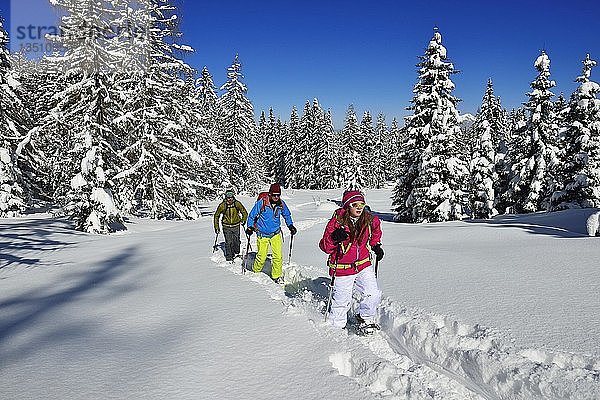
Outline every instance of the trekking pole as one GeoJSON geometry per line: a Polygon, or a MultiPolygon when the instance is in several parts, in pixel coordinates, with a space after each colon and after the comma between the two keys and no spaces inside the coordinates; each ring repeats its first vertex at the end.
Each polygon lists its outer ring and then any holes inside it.
{"type": "Polygon", "coordinates": [[[375,276],[377,280],[378,274],[378,267],[379,261],[376,257],[375,262],[375,276]]]}
{"type": "Polygon", "coordinates": [[[294,235],[291,235],[290,241],[290,245],[288,261],[288,265],[291,265],[292,250],[293,242],[294,235]]]}
{"type": "Polygon", "coordinates": [[[331,281],[330,280],[329,290],[328,301],[327,306],[325,310],[325,322],[327,322],[328,314],[330,306],[331,305],[333,292],[334,282],[336,274],[340,249],[341,243],[338,243],[337,246],[335,259],[334,270],[332,274],[331,281]]]}
{"type": "Polygon", "coordinates": [[[250,235],[246,235],[247,237],[247,245],[245,254],[244,258],[244,262],[242,264],[242,272],[244,275],[247,267],[247,263],[248,255],[250,247],[250,235]]]}
{"type": "Polygon", "coordinates": [[[217,248],[217,244],[219,233],[216,233],[215,242],[213,246],[213,253],[215,252],[217,248]]]}

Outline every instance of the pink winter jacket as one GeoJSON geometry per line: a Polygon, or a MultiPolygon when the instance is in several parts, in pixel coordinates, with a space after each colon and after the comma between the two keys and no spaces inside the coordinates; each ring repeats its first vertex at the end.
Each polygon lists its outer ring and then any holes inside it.
{"type": "MultiPolygon", "coordinates": [[[[378,217],[373,215],[372,218],[370,233],[367,229],[360,237],[356,238],[354,242],[350,243],[350,238],[343,242],[342,241],[338,262],[337,276],[343,276],[352,275],[357,273],[371,265],[370,258],[370,253],[367,245],[374,246],[380,242],[382,236],[381,223],[378,217]]],[[[338,217],[343,215],[347,211],[343,209],[338,209],[328,223],[323,236],[319,244],[321,250],[330,255],[328,261],[329,267],[329,274],[332,275],[337,251],[337,244],[332,240],[331,235],[333,231],[342,225],[338,222],[338,217]]],[[[349,232],[348,226],[344,229],[349,232]]]]}

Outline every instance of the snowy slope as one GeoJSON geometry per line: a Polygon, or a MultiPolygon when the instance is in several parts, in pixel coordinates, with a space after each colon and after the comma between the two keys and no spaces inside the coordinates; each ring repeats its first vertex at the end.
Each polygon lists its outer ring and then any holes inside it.
{"type": "MultiPolygon", "coordinates": [[[[381,264],[380,281],[384,294],[379,316],[382,332],[367,339],[324,325],[322,310],[327,291],[323,254],[315,245],[336,205],[326,199],[339,199],[339,191],[283,191],[300,232],[294,240],[291,265],[284,264],[287,286],[277,286],[264,274],[242,273],[240,262],[226,263],[221,252],[212,252],[213,237],[211,215],[194,222],[130,221],[128,233],[106,237],[82,234],[71,230],[68,223],[39,215],[17,220],[0,220],[0,394],[7,399],[123,398],[234,399],[328,398],[363,399],[373,398],[442,399],[600,399],[600,311],[598,259],[600,239],[586,236],[585,220],[595,209],[525,216],[504,216],[494,220],[421,225],[390,223],[389,190],[367,191],[369,205],[383,218],[385,257],[381,264]]],[[[284,263],[288,261],[289,239],[286,235],[284,263]]],[[[250,208],[252,199],[240,198],[250,208]]],[[[207,214],[217,205],[206,205],[207,214]]]]}

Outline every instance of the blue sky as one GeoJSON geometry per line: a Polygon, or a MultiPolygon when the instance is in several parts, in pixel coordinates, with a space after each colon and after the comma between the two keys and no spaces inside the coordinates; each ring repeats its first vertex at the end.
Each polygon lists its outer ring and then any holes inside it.
{"type": "MultiPolygon", "coordinates": [[[[463,100],[458,107],[461,112],[476,112],[489,77],[493,79],[496,94],[500,96],[505,107],[510,109],[526,101],[530,83],[536,75],[533,63],[543,48],[551,58],[551,76],[557,83],[556,94],[564,92],[567,97],[577,85],[572,81],[581,71],[582,61],[587,51],[600,62],[600,2],[589,0],[557,1],[509,0],[501,2],[489,1],[415,0],[410,2],[385,0],[367,1],[245,1],[179,0],[183,42],[195,48],[196,52],[185,60],[199,70],[206,64],[218,86],[225,81],[226,71],[236,53],[240,56],[250,99],[254,104],[256,115],[272,106],[276,115],[287,120],[293,104],[301,111],[306,101],[318,98],[323,108],[332,110],[336,128],[341,128],[348,104],[353,104],[360,118],[365,110],[386,115],[388,123],[405,115],[417,76],[415,65],[431,37],[435,24],[440,28],[449,58],[461,72],[453,77],[456,87],[454,94],[463,100]]],[[[5,18],[8,14],[8,0],[1,0],[0,11],[5,18]]],[[[600,82],[600,68],[592,73],[592,78],[600,82]]]]}

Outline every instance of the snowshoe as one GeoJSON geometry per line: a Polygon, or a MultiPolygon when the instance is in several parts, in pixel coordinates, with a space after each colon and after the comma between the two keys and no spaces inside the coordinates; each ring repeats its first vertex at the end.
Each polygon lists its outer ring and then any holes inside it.
{"type": "Polygon", "coordinates": [[[276,284],[283,285],[285,284],[283,277],[279,276],[281,277],[275,278],[273,280],[276,284]]]}
{"type": "Polygon", "coordinates": [[[376,331],[381,330],[381,328],[378,324],[374,323],[366,323],[362,324],[356,325],[355,330],[357,334],[362,336],[371,335],[375,333],[376,331]]]}
{"type": "Polygon", "coordinates": [[[363,336],[370,335],[381,329],[381,328],[378,324],[370,322],[366,322],[358,313],[355,317],[355,324],[353,325],[353,329],[357,335],[363,336]]]}

